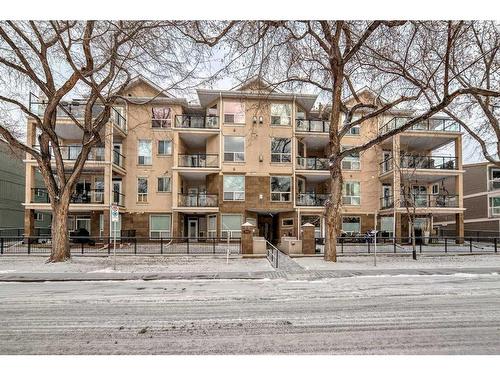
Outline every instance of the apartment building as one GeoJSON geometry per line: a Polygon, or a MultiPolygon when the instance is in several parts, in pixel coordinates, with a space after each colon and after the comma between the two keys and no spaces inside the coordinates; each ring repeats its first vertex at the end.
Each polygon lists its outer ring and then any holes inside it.
{"type": "MultiPolygon", "coordinates": [[[[116,234],[143,237],[239,237],[242,223],[248,222],[256,226],[256,234],[276,243],[283,236],[300,237],[300,227],[306,223],[313,223],[318,237],[325,236],[324,204],[330,190],[327,152],[329,136],[328,108],[314,108],[317,96],[272,90],[261,80],[253,79],[233,90],[197,90],[199,104],[193,106],[184,99],[171,97],[153,83],[138,76],[129,86],[126,93],[130,100],[117,107],[105,131],[107,135],[102,145],[94,150],[76,187],[74,198],[70,206],[70,230],[85,227],[92,236],[108,236],[110,232],[109,205],[116,202],[120,208],[120,219],[116,234]]],[[[433,119],[362,153],[349,155],[342,163],[344,180],[342,230],[348,234],[363,233],[373,228],[376,212],[380,218],[379,227],[400,236],[405,230],[404,204],[400,204],[399,185],[399,175],[392,166],[400,162],[399,153],[402,149],[411,151],[418,165],[413,192],[418,199],[419,226],[431,229],[434,216],[455,214],[458,221],[463,220],[461,153],[461,134],[456,124],[444,119],[433,119]],[[434,158],[433,151],[454,142],[456,155],[440,164],[434,158]],[[452,179],[457,187],[457,195],[452,199],[438,186],[443,179],[452,179]]],[[[35,161],[28,157],[26,161],[27,175],[26,182],[25,223],[26,231],[31,231],[34,214],[51,210],[43,186],[37,186],[32,177],[37,167],[35,161]]],[[[378,133],[399,125],[406,113],[397,113],[389,118],[375,118],[353,129],[343,138],[343,147],[348,148],[366,142],[378,133]]],[[[56,130],[64,146],[67,168],[80,152],[76,141],[80,135],[77,128],[62,116],[56,130]]],[[[28,137],[36,145],[34,124],[28,120],[28,137]]],[[[368,89],[359,95],[372,95],[368,89]]],[[[73,103],[74,111],[78,111],[78,103],[73,103]]]]}
{"type": "MultiPolygon", "coordinates": [[[[467,236],[472,235],[497,236],[500,232],[500,167],[486,161],[484,162],[468,164],[464,165],[465,172],[464,177],[463,188],[465,213],[464,218],[464,229],[467,236]]],[[[447,234],[452,233],[456,230],[454,221],[449,217],[437,223],[442,230],[442,232],[447,234]]]]}

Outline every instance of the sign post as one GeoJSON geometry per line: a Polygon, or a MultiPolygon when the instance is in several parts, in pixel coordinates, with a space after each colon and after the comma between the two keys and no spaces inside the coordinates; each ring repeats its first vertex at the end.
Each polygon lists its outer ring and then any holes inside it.
{"type": "Polygon", "coordinates": [[[113,266],[113,270],[116,270],[116,229],[117,223],[119,220],[119,210],[117,204],[113,203],[111,206],[111,220],[113,224],[113,259],[114,257],[113,266]]]}
{"type": "Polygon", "coordinates": [[[377,264],[377,212],[375,212],[374,219],[374,266],[378,265],[377,264]]]}

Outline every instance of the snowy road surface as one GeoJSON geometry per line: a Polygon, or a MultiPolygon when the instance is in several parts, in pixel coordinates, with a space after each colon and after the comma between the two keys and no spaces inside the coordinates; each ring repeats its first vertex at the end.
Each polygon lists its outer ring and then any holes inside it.
{"type": "Polygon", "coordinates": [[[348,354],[369,353],[392,354],[500,354],[500,274],[475,275],[457,274],[452,276],[385,276],[355,277],[312,281],[256,280],[144,281],[8,283],[0,284],[0,354],[176,354],[331,353],[348,354]]]}

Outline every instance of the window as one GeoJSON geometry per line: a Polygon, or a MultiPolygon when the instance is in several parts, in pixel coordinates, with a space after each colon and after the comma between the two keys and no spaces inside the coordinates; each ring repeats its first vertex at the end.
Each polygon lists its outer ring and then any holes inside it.
{"type": "Polygon", "coordinates": [[[245,124],[245,103],[239,102],[224,102],[224,122],[232,124],[245,124]]]}
{"type": "Polygon", "coordinates": [[[208,216],[208,237],[211,238],[215,238],[217,235],[217,216],[215,215],[212,215],[208,216]]]}
{"type": "Polygon", "coordinates": [[[291,139],[287,138],[272,138],[271,143],[271,162],[280,163],[291,163],[291,139]]]}
{"type": "Polygon", "coordinates": [[[43,221],[44,219],[43,213],[37,212],[35,212],[34,217],[35,221],[43,221]]]}
{"type": "MultiPolygon", "coordinates": [[[[347,156],[343,158],[342,163],[342,169],[349,170],[360,170],[360,156],[359,152],[352,152],[354,153],[347,154],[347,156]]],[[[342,147],[344,150],[349,148],[350,147],[342,147]]]]}
{"type": "Polygon", "coordinates": [[[172,155],[172,141],[170,140],[159,140],[158,143],[158,155],[172,155]]]}
{"type": "Polygon", "coordinates": [[[155,128],[169,128],[171,127],[172,109],[169,107],[153,107],[152,110],[152,127],[155,128]]]}
{"type": "Polygon", "coordinates": [[[225,238],[229,237],[232,238],[237,238],[241,237],[242,215],[234,214],[225,214],[227,215],[222,215],[221,220],[221,236],[225,238]]]}
{"type": "Polygon", "coordinates": [[[360,205],[360,184],[361,183],[352,181],[350,182],[345,182],[343,186],[343,204],[350,205],[360,205]]]}
{"type": "Polygon", "coordinates": [[[104,203],[104,177],[98,176],[96,176],[94,180],[94,198],[96,203],[104,203]]]}
{"type": "Polygon", "coordinates": [[[224,175],[223,184],[224,200],[232,201],[237,200],[245,200],[245,176],[228,175],[224,175]]]}
{"type": "Polygon", "coordinates": [[[294,219],[292,218],[284,218],[286,219],[282,219],[282,226],[285,227],[289,227],[294,225],[294,219]]]}
{"type": "Polygon", "coordinates": [[[281,104],[271,103],[271,125],[278,125],[289,126],[291,123],[291,104],[281,104]]]}
{"type": "MultiPolygon", "coordinates": [[[[360,133],[360,124],[353,126],[347,131],[346,135],[359,135],[360,133]]],[[[351,123],[360,119],[361,116],[359,115],[354,115],[351,120],[351,123]]]]}
{"type": "Polygon", "coordinates": [[[387,233],[389,237],[393,237],[394,223],[394,217],[392,216],[384,216],[380,217],[380,219],[381,224],[380,225],[380,231],[383,232],[387,232],[387,233]]]}
{"type": "Polygon", "coordinates": [[[244,151],[245,141],[244,137],[226,136],[224,138],[224,161],[229,162],[243,162],[245,159],[245,153],[244,151]]]}
{"type": "Polygon", "coordinates": [[[273,176],[270,178],[271,190],[271,201],[278,201],[287,202],[291,200],[291,177],[283,176],[273,176]]]}
{"type": "Polygon", "coordinates": [[[141,165],[151,165],[152,163],[152,144],[151,140],[139,140],[138,143],[138,164],[141,165]]]}
{"type": "Polygon", "coordinates": [[[171,192],[171,178],[167,176],[163,176],[165,177],[159,177],[157,178],[158,184],[158,192],[171,192]]]}
{"type": "Polygon", "coordinates": [[[148,182],[147,178],[141,177],[139,177],[137,181],[137,188],[138,194],[137,201],[140,202],[147,202],[148,188],[148,182]]]}
{"type": "Polygon", "coordinates": [[[342,217],[342,231],[348,234],[349,235],[359,234],[361,232],[360,217],[354,217],[344,216],[346,217],[342,217]]]}
{"type": "Polygon", "coordinates": [[[432,187],[432,194],[434,195],[438,195],[439,193],[439,184],[435,183],[437,184],[433,184],[432,187]]]}
{"type": "Polygon", "coordinates": [[[166,238],[170,237],[171,233],[171,215],[150,215],[150,238],[166,238]]]}

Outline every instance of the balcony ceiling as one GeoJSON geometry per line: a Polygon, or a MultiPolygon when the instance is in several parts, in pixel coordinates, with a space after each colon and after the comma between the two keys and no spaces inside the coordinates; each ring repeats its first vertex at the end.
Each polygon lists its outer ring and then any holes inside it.
{"type": "MultiPolygon", "coordinates": [[[[56,133],[60,138],[65,139],[82,139],[83,133],[81,129],[77,127],[77,125],[71,123],[67,123],[65,124],[56,124],[56,133]]],[[[101,132],[101,136],[105,135],[104,134],[104,128],[101,132]]]]}
{"type": "Polygon", "coordinates": [[[307,182],[322,182],[327,181],[330,179],[330,175],[328,174],[317,174],[319,175],[311,174],[306,174],[300,175],[300,171],[296,171],[298,177],[300,177],[305,178],[307,182]]]}
{"type": "MultiPolygon", "coordinates": [[[[205,147],[206,146],[206,142],[209,137],[214,136],[213,134],[209,134],[181,133],[179,137],[186,145],[187,146],[195,148],[205,147]]],[[[189,149],[187,149],[185,153],[189,153],[189,149]]]]}
{"type": "Polygon", "coordinates": [[[300,140],[307,146],[308,149],[313,150],[321,150],[328,145],[329,141],[329,137],[327,136],[313,136],[315,135],[308,137],[304,137],[300,140]]]}
{"type": "Polygon", "coordinates": [[[423,137],[407,135],[401,135],[400,139],[401,147],[407,147],[410,149],[422,149],[431,150],[439,148],[451,142],[455,139],[455,136],[436,136],[428,137],[430,136],[423,137]]]}

